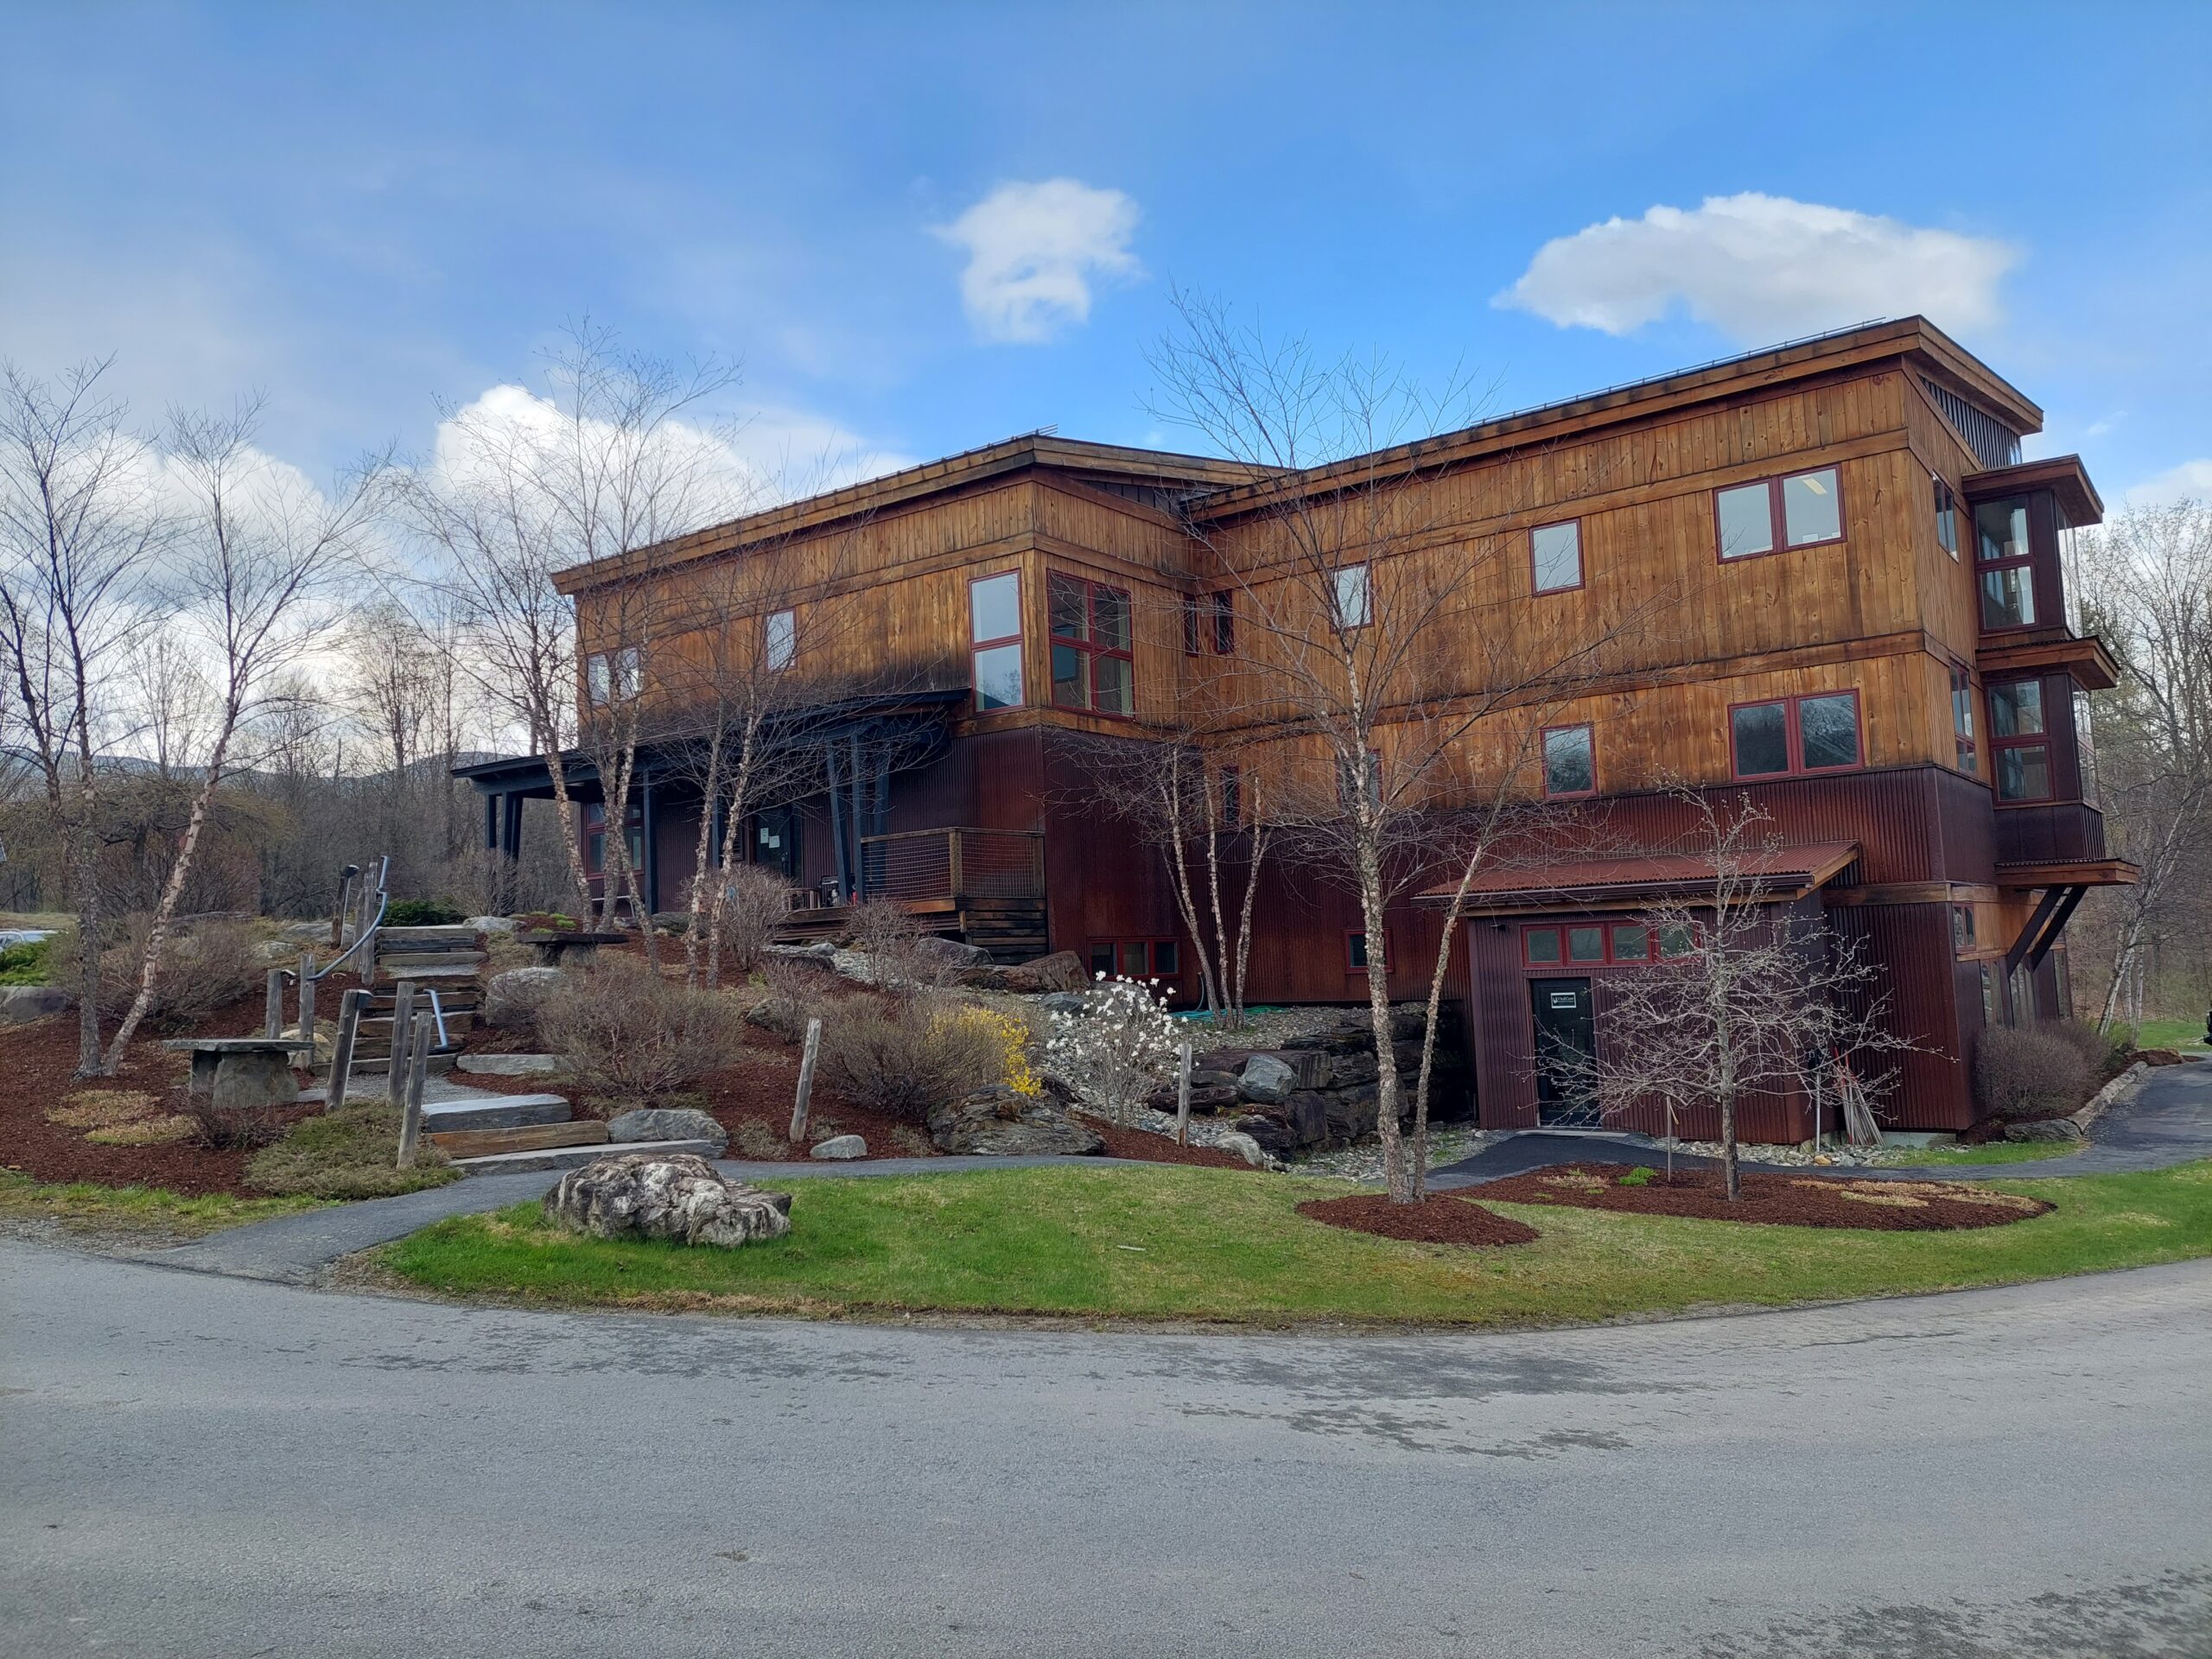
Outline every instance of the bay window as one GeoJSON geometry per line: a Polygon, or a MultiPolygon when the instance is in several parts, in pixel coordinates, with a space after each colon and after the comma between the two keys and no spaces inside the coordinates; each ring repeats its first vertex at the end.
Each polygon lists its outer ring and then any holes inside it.
{"type": "Polygon", "coordinates": [[[1977,504],[1974,510],[1977,572],[1982,626],[1986,630],[2032,626],[2037,620],[2031,550],[2028,497],[2018,496],[1977,504]]]}
{"type": "Polygon", "coordinates": [[[1989,687],[1993,777],[1998,799],[2011,802],[2050,800],[2053,795],[2050,741],[2042,681],[2028,679],[1995,683],[1989,687]]]}

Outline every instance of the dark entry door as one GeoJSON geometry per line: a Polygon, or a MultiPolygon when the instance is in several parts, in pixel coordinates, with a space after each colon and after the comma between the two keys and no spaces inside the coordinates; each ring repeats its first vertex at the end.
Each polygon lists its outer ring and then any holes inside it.
{"type": "Polygon", "coordinates": [[[1537,1114],[1540,1125],[1559,1127],[1600,1127],[1596,1109],[1570,1096],[1568,1062],[1594,1055],[1594,1013],[1589,977],[1540,979],[1530,982],[1536,1063],[1537,1114]]]}
{"type": "Polygon", "coordinates": [[[764,810],[755,816],[753,862],[771,868],[788,880],[797,880],[800,872],[799,825],[796,808],[786,806],[764,810]]]}

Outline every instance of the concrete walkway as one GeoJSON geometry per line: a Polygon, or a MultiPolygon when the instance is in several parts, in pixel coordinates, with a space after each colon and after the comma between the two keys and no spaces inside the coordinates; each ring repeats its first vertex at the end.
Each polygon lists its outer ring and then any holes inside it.
{"type": "MultiPolygon", "coordinates": [[[[2157,1170],[2212,1156],[2212,1061],[2185,1061],[2182,1065],[2153,1069],[2131,1101],[2109,1111],[2092,1126],[2087,1146],[2076,1153],[2036,1161],[1910,1167],[1859,1167],[1831,1172],[1872,1179],[2035,1179],[2157,1170]]],[[[1454,1164],[1433,1171],[1429,1185],[1439,1191],[1478,1185],[1565,1161],[1599,1161],[1662,1167],[1667,1160],[1664,1147],[1643,1135],[1535,1131],[1515,1135],[1454,1164]]],[[[1802,1169],[1797,1166],[1762,1166],[1749,1148],[1744,1167],[1802,1169]]],[[[1715,1161],[1677,1155],[1675,1162],[1698,1164],[1715,1161]]]]}

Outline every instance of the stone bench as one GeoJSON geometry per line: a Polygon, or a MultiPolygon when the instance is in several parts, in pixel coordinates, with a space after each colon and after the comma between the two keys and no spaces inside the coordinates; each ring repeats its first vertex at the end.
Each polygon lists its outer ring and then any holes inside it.
{"type": "Polygon", "coordinates": [[[515,935],[516,941],[535,950],[539,966],[561,967],[565,955],[580,951],[584,961],[589,961],[601,944],[621,944],[632,936],[616,932],[593,932],[547,930],[522,931],[515,935]]]}
{"type": "Polygon", "coordinates": [[[312,1039],[256,1037],[170,1039],[162,1044],[164,1049],[192,1055],[188,1090],[194,1096],[206,1096],[216,1109],[239,1109],[290,1103],[298,1098],[298,1087],[292,1073],[292,1055],[312,1052],[315,1046],[312,1039]]]}

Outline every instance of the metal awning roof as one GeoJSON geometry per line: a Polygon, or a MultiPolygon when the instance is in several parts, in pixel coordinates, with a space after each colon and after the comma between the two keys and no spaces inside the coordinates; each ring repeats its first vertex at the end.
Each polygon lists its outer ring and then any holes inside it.
{"type": "MultiPolygon", "coordinates": [[[[1714,860],[1710,854],[1661,853],[1574,858],[1540,864],[1518,863],[1478,874],[1469,887],[1465,908],[1472,912],[1610,908],[1659,899],[1693,899],[1715,881],[1714,860]]],[[[1857,842],[1839,842],[1789,845],[1746,852],[1744,861],[1764,902],[1783,902],[1805,896],[1839,875],[1858,856],[1857,842]]],[[[1457,884],[1446,884],[1419,893],[1415,902],[1428,905],[1449,904],[1457,884]]]]}

